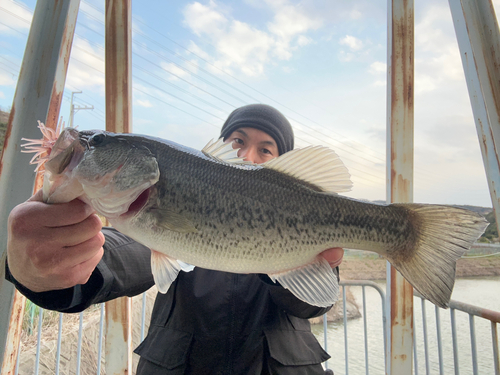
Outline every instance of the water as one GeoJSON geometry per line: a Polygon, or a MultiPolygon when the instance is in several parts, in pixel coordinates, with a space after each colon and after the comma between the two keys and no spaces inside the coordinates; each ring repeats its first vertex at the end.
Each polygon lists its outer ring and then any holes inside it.
{"type": "MultiPolygon", "coordinates": [[[[365,368],[365,350],[363,317],[347,321],[347,354],[345,348],[344,327],[343,322],[328,324],[327,350],[332,357],[328,362],[328,368],[333,369],[336,375],[348,374],[352,375],[385,374],[382,309],[380,294],[372,287],[365,287],[366,312],[368,343],[368,373],[365,368]],[[346,366],[346,356],[348,360],[348,370],[346,366]]],[[[438,338],[436,319],[440,319],[443,363],[443,374],[454,374],[454,362],[450,310],[437,309],[429,302],[424,303],[426,319],[428,361],[426,364],[425,355],[423,316],[421,298],[415,298],[414,303],[414,329],[417,353],[414,374],[426,374],[428,369],[430,374],[440,374],[439,361],[438,338]]],[[[454,300],[500,312],[500,276],[476,278],[457,279],[452,297],[454,300]]],[[[491,323],[485,319],[474,317],[477,351],[477,363],[479,374],[494,374],[491,323]]],[[[455,310],[456,320],[459,369],[460,374],[473,374],[470,331],[469,315],[455,310]]],[[[350,287],[362,312],[363,296],[363,287],[350,287]]],[[[324,346],[323,325],[314,325],[312,331],[324,346]]],[[[375,282],[386,290],[385,280],[375,282]]]]}

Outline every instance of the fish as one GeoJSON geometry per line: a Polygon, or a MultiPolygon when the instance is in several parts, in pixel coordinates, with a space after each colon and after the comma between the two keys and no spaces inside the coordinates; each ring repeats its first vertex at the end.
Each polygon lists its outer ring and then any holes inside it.
{"type": "MultiPolygon", "coordinates": [[[[198,267],[228,272],[265,274],[303,301],[316,306],[326,307],[336,303],[339,293],[338,279],[329,264],[319,253],[333,247],[372,251],[387,259],[420,294],[439,307],[447,308],[454,284],[456,260],[464,254],[484,231],[488,223],[480,214],[454,206],[408,203],[383,205],[341,196],[353,187],[348,170],[337,154],[325,146],[311,146],[293,150],[263,164],[253,164],[238,158],[236,150],[222,140],[212,141],[200,151],[163,139],[137,134],[116,134],[99,130],[86,131],[67,127],[49,147],[50,156],[34,161],[44,167],[44,201],[51,204],[66,202],[79,198],[90,205],[116,229],[152,250],[151,263],[154,280],[160,292],[165,293],[181,271],[187,272],[198,267]]],[[[32,152],[38,147],[32,140],[28,145],[32,152]]]]}

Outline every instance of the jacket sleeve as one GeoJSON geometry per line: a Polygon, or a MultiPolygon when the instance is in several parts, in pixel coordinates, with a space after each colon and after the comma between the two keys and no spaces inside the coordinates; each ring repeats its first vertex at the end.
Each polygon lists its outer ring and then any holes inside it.
{"type": "Polygon", "coordinates": [[[37,293],[31,291],[15,280],[7,268],[6,279],[12,282],[20,292],[37,305],[43,308],[68,313],[80,312],[93,304],[104,302],[120,297],[137,295],[147,290],[154,285],[150,263],[151,251],[147,247],[140,244],[112,228],[103,228],[102,232],[105,236],[104,255],[86,284],[66,289],[37,293]]]}
{"type": "MultiPolygon", "coordinates": [[[[297,298],[288,290],[283,287],[278,283],[274,283],[269,277],[268,275],[263,274],[259,274],[260,279],[265,283],[266,283],[271,297],[276,305],[284,310],[289,314],[300,318],[307,319],[323,315],[333,307],[333,305],[326,307],[320,307],[311,305],[297,298]]],[[[338,267],[333,270],[339,281],[339,271],[338,267]]]]}

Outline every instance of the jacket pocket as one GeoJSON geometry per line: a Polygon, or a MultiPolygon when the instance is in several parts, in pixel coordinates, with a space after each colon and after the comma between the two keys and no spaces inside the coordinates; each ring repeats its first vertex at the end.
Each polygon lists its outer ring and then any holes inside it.
{"type": "Polygon", "coordinates": [[[269,330],[264,331],[267,341],[271,357],[283,365],[288,366],[294,366],[320,364],[331,357],[327,353],[321,346],[312,333],[308,331],[282,330],[269,330]]]}
{"type": "Polygon", "coordinates": [[[142,343],[138,346],[134,352],[143,358],[159,366],[169,369],[173,369],[186,364],[193,337],[193,333],[190,333],[164,327],[152,326],[149,331],[148,335],[142,343]]]}

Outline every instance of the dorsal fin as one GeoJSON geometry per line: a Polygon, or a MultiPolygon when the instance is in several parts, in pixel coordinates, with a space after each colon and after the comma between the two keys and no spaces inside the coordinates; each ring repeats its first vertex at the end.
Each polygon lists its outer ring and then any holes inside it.
{"type": "Polygon", "coordinates": [[[252,164],[252,163],[245,161],[244,158],[238,157],[238,149],[233,149],[232,144],[224,142],[222,137],[217,140],[218,141],[211,140],[201,151],[204,155],[212,159],[223,162],[234,164],[252,164]]]}
{"type": "Polygon", "coordinates": [[[263,164],[264,168],[269,168],[287,174],[316,186],[322,191],[336,193],[346,192],[350,191],[352,187],[352,183],[349,172],[337,154],[331,149],[321,146],[310,146],[303,148],[290,151],[282,155],[263,164]]]}

